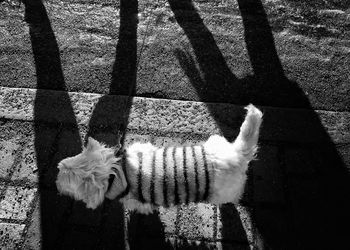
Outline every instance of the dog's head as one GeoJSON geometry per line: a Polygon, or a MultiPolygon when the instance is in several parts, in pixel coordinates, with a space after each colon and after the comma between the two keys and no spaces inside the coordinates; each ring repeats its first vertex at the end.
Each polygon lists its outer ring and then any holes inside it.
{"type": "Polygon", "coordinates": [[[75,156],[64,159],[58,164],[59,171],[56,182],[59,193],[67,195],[73,198],[85,202],[87,207],[94,209],[102,203],[108,188],[109,178],[112,174],[115,176],[113,184],[118,183],[118,192],[123,192],[126,188],[126,181],[119,159],[115,157],[113,149],[107,147],[90,137],[89,136],[87,144],[81,153],[75,156]]]}

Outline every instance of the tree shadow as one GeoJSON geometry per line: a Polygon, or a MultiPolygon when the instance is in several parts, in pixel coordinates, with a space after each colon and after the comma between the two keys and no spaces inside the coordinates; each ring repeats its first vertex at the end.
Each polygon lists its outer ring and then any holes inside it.
{"type": "MultiPolygon", "coordinates": [[[[234,103],[243,104],[252,103],[260,105],[290,108],[303,108],[306,115],[302,117],[286,117],[283,121],[274,119],[275,114],[271,112],[264,112],[264,123],[261,133],[263,138],[272,138],[269,134],[287,137],[293,141],[293,136],[302,135],[305,143],[288,143],[280,142],[275,146],[278,150],[276,160],[282,173],[283,191],[287,201],[283,204],[260,203],[248,198],[246,202],[253,210],[253,221],[263,241],[257,244],[259,248],[276,249],[319,249],[334,248],[333,244],[343,246],[346,233],[340,229],[348,224],[348,212],[349,207],[346,202],[349,196],[349,175],[343,162],[337,151],[335,146],[321,122],[316,112],[314,112],[307,97],[297,83],[290,80],[286,77],[281,63],[277,53],[271,29],[263,5],[260,0],[238,0],[244,27],[244,36],[249,57],[253,70],[253,75],[240,79],[230,72],[223,55],[218,48],[213,37],[196,10],[191,0],[169,0],[170,6],[175,15],[175,19],[184,31],[194,50],[194,54],[198,63],[198,68],[190,53],[179,49],[174,51],[182,67],[201,100],[221,100],[223,95],[234,103]],[[306,163],[312,167],[312,173],[296,174],[306,163]],[[291,152],[297,152],[298,158],[294,163],[290,158],[291,152]]],[[[230,112],[225,116],[218,113],[214,103],[207,107],[221,129],[223,135],[230,140],[237,135],[228,129],[238,125],[229,120],[230,112]]],[[[221,210],[223,226],[223,235],[228,237],[228,228],[232,222],[232,218],[224,215],[227,208],[221,210]]],[[[253,196],[253,192],[258,192],[253,169],[247,186],[252,185],[251,191],[247,190],[246,196],[253,196]]],[[[269,169],[259,170],[260,178],[270,179],[269,169]]],[[[261,193],[262,197],[269,197],[269,193],[261,193]]]]}
{"type": "MultiPolygon", "coordinates": [[[[25,19],[28,24],[37,74],[37,91],[34,110],[34,119],[35,147],[39,177],[39,187],[42,245],[42,249],[75,248],[124,248],[124,226],[122,206],[115,202],[107,202],[96,211],[86,210],[81,203],[72,201],[64,196],[58,196],[55,184],[57,172],[57,163],[62,159],[80,152],[82,143],[80,139],[77,122],[66,89],[60,59],[58,46],[44,6],[40,0],[23,0],[25,7],[25,19]],[[51,94],[43,89],[60,90],[59,94],[51,94]]],[[[280,230],[280,224],[273,209],[265,213],[269,206],[252,203],[254,211],[254,222],[264,240],[263,247],[277,249],[283,248],[314,249],[336,248],[344,243],[348,217],[349,177],[332,141],[323,127],[316,113],[312,112],[306,119],[313,131],[309,136],[306,132],[306,137],[316,135],[321,143],[312,145],[280,145],[279,153],[282,160],[281,165],[285,174],[287,202],[284,215],[291,230],[280,230]],[[303,166],[307,163],[312,166],[314,172],[311,178],[289,176],[287,169],[288,162],[284,158],[290,149],[299,150],[299,146],[304,148],[297,162],[303,166]]],[[[242,15],[248,52],[255,75],[239,80],[229,69],[210,32],[206,27],[190,1],[185,1],[169,1],[177,20],[189,38],[200,66],[200,70],[205,73],[202,79],[189,54],[182,51],[176,51],[180,62],[202,100],[225,94],[239,103],[253,102],[261,105],[312,108],[306,96],[296,83],[286,78],[276,51],[272,34],[263,6],[259,0],[238,1],[242,15]],[[197,25],[187,24],[189,18],[197,25]],[[185,18],[182,14],[181,10],[187,10],[185,18]]],[[[110,145],[117,145],[120,124],[125,127],[130,109],[131,101],[128,97],[119,103],[110,95],[134,93],[136,78],[136,26],[137,1],[125,1],[121,4],[127,7],[125,12],[121,10],[121,27],[109,96],[103,97],[98,104],[89,125],[88,134],[94,136],[110,145]]],[[[147,222],[138,223],[139,219],[132,219],[130,225],[131,239],[143,232],[152,224],[160,236],[160,241],[146,240],[148,244],[164,244],[164,233],[158,215],[140,219],[147,222]]],[[[262,134],[280,129],[293,132],[293,128],[298,126],[297,122],[286,117],[286,121],[273,121],[273,114],[265,113],[265,120],[262,134]]],[[[224,120],[212,104],[210,111],[227,138],[231,138],[235,135],[228,128],[230,117],[224,120]]],[[[231,215],[235,208],[221,209],[224,239],[230,237],[231,215]]],[[[297,171],[298,165],[289,164],[290,169],[297,171]]],[[[137,242],[132,241],[131,246],[139,246],[137,242]]]]}

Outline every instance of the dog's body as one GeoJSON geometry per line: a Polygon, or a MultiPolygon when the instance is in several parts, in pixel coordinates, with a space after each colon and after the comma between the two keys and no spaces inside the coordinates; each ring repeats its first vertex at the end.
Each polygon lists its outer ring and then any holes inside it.
{"type": "Polygon", "coordinates": [[[123,158],[115,158],[113,149],[106,147],[90,137],[87,146],[82,153],[74,157],[67,158],[61,161],[58,166],[60,170],[56,181],[58,189],[61,193],[67,194],[78,200],[83,200],[89,208],[95,208],[102,203],[105,197],[112,199],[118,198],[129,210],[136,210],[142,213],[150,213],[156,205],[165,207],[192,202],[208,202],[214,204],[237,203],[243,193],[247,175],[248,163],[255,158],[260,127],[262,120],[262,113],[252,105],[246,107],[248,112],[235,141],[231,143],[219,135],[212,136],[202,145],[183,147],[174,147],[158,148],[149,143],[135,143],[126,150],[123,158]],[[110,174],[115,176],[111,185],[107,185],[110,174]]]}

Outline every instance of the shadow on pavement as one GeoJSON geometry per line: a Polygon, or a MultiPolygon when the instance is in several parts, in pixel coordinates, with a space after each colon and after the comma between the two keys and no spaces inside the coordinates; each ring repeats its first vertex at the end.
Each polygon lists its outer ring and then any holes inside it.
{"type": "MultiPolygon", "coordinates": [[[[175,19],[184,31],[194,49],[194,53],[199,64],[200,69],[204,74],[203,78],[200,77],[200,73],[196,68],[194,61],[189,54],[180,50],[175,51],[176,55],[180,62],[180,64],[189,78],[191,83],[195,88],[199,97],[206,100],[206,95],[210,94],[215,100],[215,96],[230,95],[226,98],[236,99],[238,103],[246,102],[242,93],[243,89],[238,79],[229,69],[224,58],[213,37],[196,10],[191,0],[169,0],[170,6],[175,15],[175,19]]],[[[222,224],[222,233],[223,241],[235,241],[237,237],[245,239],[244,241],[248,244],[247,237],[242,224],[238,216],[234,217],[232,215],[238,213],[234,205],[228,204],[220,207],[220,211],[222,224]],[[234,224],[235,228],[231,229],[234,224]]],[[[214,112],[210,110],[212,116],[219,125],[224,123],[221,119],[221,114],[214,112]]],[[[230,132],[226,133],[223,129],[224,137],[228,137],[230,132]]],[[[227,249],[226,244],[222,248],[227,249]]]]}
{"type": "Polygon", "coordinates": [[[134,212],[130,214],[129,233],[128,235],[129,239],[130,249],[173,249],[171,243],[166,241],[165,238],[164,228],[157,212],[149,215],[145,215],[134,212]]]}
{"type": "MultiPolygon", "coordinates": [[[[287,79],[277,53],[272,32],[262,2],[258,0],[238,0],[239,7],[242,17],[246,46],[254,74],[243,79],[239,79],[230,72],[223,56],[217,46],[212,34],[206,27],[194,6],[191,0],[184,0],[178,1],[168,0],[177,21],[184,31],[194,50],[195,59],[188,52],[178,49],[175,53],[182,67],[201,100],[206,101],[210,100],[215,101],[216,97],[227,94],[235,103],[244,104],[252,103],[259,105],[292,108],[302,108],[310,110],[307,116],[291,118],[287,117],[282,121],[275,121],[273,113],[265,112],[262,137],[268,133],[277,134],[282,131],[286,137],[296,134],[303,134],[305,143],[293,143],[279,142],[275,145],[270,142],[262,142],[261,152],[268,152],[267,148],[275,148],[277,152],[274,159],[264,159],[270,155],[258,155],[265,160],[266,167],[259,170],[259,177],[255,173],[254,167],[249,173],[248,192],[243,200],[253,211],[252,219],[262,239],[255,239],[258,247],[264,249],[327,249],[344,246],[346,237],[345,232],[342,228],[346,228],[349,223],[349,206],[346,201],[350,198],[349,174],[333,143],[322,124],[317,114],[313,112],[309,100],[297,83],[287,79]],[[282,183],[281,188],[285,201],[270,202],[267,197],[272,197],[277,190],[272,190],[273,194],[261,191],[256,184],[259,179],[271,181],[272,169],[268,169],[270,162],[276,161],[281,175],[278,180],[272,180],[282,183]],[[250,199],[260,192],[262,202],[250,199]],[[307,128],[303,128],[303,124],[308,124],[307,128]],[[293,131],[297,126],[300,131],[293,131]],[[197,60],[199,68],[194,64],[197,60]]],[[[228,118],[217,112],[213,105],[208,105],[209,110],[227,139],[232,140],[234,136],[228,125],[236,125],[228,118]]],[[[229,240],[230,234],[228,229],[232,222],[232,217],[226,214],[235,207],[221,208],[224,240],[229,240]]]]}
{"type": "MultiPolygon", "coordinates": [[[[317,138],[306,138],[312,134],[305,136],[304,141],[316,139],[316,143],[309,145],[280,145],[278,156],[285,184],[284,194],[286,198],[284,216],[286,225],[281,225],[281,221],[276,220],[279,215],[273,213],[273,209],[269,211],[266,207],[256,204],[254,220],[265,241],[265,248],[283,249],[322,249],[337,248],[345,245],[345,232],[341,229],[350,222],[348,212],[350,207],[346,201],[350,198],[349,176],[344,163],[338,153],[335,146],[321,122],[316,112],[310,112],[309,117],[306,118],[317,138]]],[[[273,36],[262,2],[258,0],[252,0],[248,1],[238,0],[240,10],[242,15],[245,32],[245,38],[249,55],[255,74],[259,83],[267,87],[269,82],[275,85],[271,87],[271,97],[279,96],[287,107],[292,105],[312,110],[308,98],[299,87],[297,83],[288,80],[285,76],[275,48],[273,36]]],[[[279,129],[276,124],[268,123],[268,116],[266,116],[266,130],[277,127],[273,130],[279,129]]],[[[284,129],[288,132],[288,127],[292,128],[295,124],[306,122],[297,119],[284,129]]]]}

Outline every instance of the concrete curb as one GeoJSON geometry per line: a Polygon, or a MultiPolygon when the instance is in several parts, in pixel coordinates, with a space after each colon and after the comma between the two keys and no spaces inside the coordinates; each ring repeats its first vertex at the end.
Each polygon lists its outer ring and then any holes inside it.
{"type": "MultiPolygon", "coordinates": [[[[104,96],[100,94],[69,92],[59,91],[0,87],[0,118],[30,121],[37,121],[53,123],[74,123],[85,125],[91,124],[90,118],[94,112],[94,126],[105,125],[121,122],[125,116],[124,112],[127,102],[127,96],[104,96]],[[72,115],[66,115],[70,108],[72,115]],[[75,120],[71,119],[75,116],[75,120]]],[[[239,128],[244,115],[243,106],[220,103],[209,103],[134,97],[128,119],[128,129],[137,130],[152,131],[165,134],[170,133],[218,134],[233,135],[239,128]]],[[[339,112],[315,110],[278,108],[272,107],[260,107],[264,113],[264,120],[261,139],[271,141],[306,143],[318,143],[329,139],[328,134],[335,143],[350,143],[350,112],[339,112]]]]}

